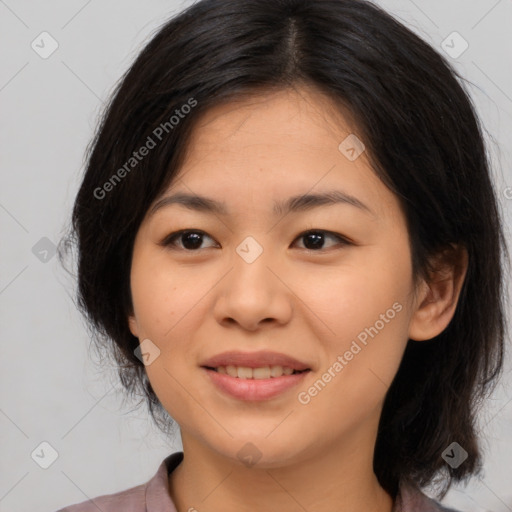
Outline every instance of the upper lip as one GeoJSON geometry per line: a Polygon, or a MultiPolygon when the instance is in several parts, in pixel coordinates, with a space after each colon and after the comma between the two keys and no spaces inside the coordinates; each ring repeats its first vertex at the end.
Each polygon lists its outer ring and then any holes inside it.
{"type": "Polygon", "coordinates": [[[204,361],[200,366],[215,368],[222,366],[239,366],[254,368],[269,366],[277,366],[288,367],[298,371],[310,369],[308,365],[294,358],[281,353],[269,351],[250,352],[228,351],[216,355],[204,361]]]}

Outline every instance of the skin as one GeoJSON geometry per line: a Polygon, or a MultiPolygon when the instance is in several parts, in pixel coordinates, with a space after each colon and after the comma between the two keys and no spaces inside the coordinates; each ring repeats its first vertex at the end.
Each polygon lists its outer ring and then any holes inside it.
{"type": "Polygon", "coordinates": [[[352,162],[337,148],[342,140],[357,130],[348,115],[342,116],[326,98],[314,89],[303,87],[248,98],[209,109],[195,129],[186,160],[164,196],[179,191],[207,196],[226,203],[230,215],[196,212],[175,204],[147,214],[136,236],[131,271],[133,314],[128,319],[131,331],[141,341],[148,338],[161,352],[145,371],[161,403],[180,426],[185,460],[169,475],[169,491],[180,512],[191,510],[218,512],[266,510],[322,512],[343,510],[391,512],[394,499],[379,485],[371,464],[384,397],[399,365],[408,339],[427,340],[443,331],[453,316],[468,261],[464,251],[454,265],[445,264],[430,281],[413,281],[407,224],[398,200],[372,172],[365,152],[352,162]],[[276,350],[306,362],[312,370],[299,386],[266,401],[241,401],[222,394],[210,381],[200,365],[206,358],[228,350],[276,350]],[[397,302],[403,307],[307,405],[299,402],[296,395],[312,386],[364,330],[371,326],[397,302]],[[335,188],[355,196],[372,210],[372,214],[348,204],[326,205],[302,212],[274,215],[272,201],[335,188]],[[187,249],[190,237],[177,237],[174,248],[160,244],[168,235],[184,228],[205,231],[200,249],[187,249]],[[253,263],[247,263],[235,250],[248,235],[254,238],[264,251],[253,263]],[[323,248],[312,249],[311,239],[300,235],[310,229],[326,230],[353,241],[347,245],[325,233],[323,248]],[[262,456],[255,465],[246,466],[236,454],[247,442],[255,445],[262,456]]]}

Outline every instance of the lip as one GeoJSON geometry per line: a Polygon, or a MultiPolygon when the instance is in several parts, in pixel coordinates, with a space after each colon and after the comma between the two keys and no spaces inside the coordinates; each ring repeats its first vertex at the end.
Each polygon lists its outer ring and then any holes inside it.
{"type": "MultiPolygon", "coordinates": [[[[292,357],[281,353],[269,351],[248,352],[232,351],[228,351],[216,355],[204,361],[199,365],[203,367],[216,368],[220,366],[242,366],[252,368],[277,365],[291,368],[298,371],[311,369],[307,364],[292,357]]],[[[274,380],[282,378],[280,377],[271,379],[274,380]]],[[[262,379],[263,381],[268,379],[262,379]]]]}
{"type": "Polygon", "coordinates": [[[209,368],[203,367],[202,370],[206,373],[210,380],[218,389],[236,399],[248,401],[258,401],[271,399],[288,390],[298,385],[310,371],[305,371],[301,373],[281,376],[265,379],[247,379],[232,377],[226,374],[221,374],[209,368]]]}

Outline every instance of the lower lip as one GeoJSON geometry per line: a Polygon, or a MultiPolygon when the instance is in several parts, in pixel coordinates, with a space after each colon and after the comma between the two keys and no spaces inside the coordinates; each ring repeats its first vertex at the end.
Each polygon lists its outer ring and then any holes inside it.
{"type": "Polygon", "coordinates": [[[302,373],[264,379],[245,379],[232,377],[226,374],[222,374],[207,368],[201,367],[208,375],[213,383],[222,391],[237,399],[250,401],[254,401],[270,399],[292,388],[302,381],[310,371],[300,372],[302,373]]]}

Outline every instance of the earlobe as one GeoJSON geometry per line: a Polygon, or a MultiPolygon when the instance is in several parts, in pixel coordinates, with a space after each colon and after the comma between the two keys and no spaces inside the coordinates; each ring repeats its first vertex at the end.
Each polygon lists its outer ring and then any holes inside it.
{"type": "Polygon", "coordinates": [[[409,338],[418,341],[431,339],[444,331],[452,319],[455,312],[468,267],[468,256],[466,248],[453,245],[435,258],[436,270],[431,275],[427,283],[424,279],[421,283],[421,291],[418,295],[417,304],[409,325],[409,338]]]}

